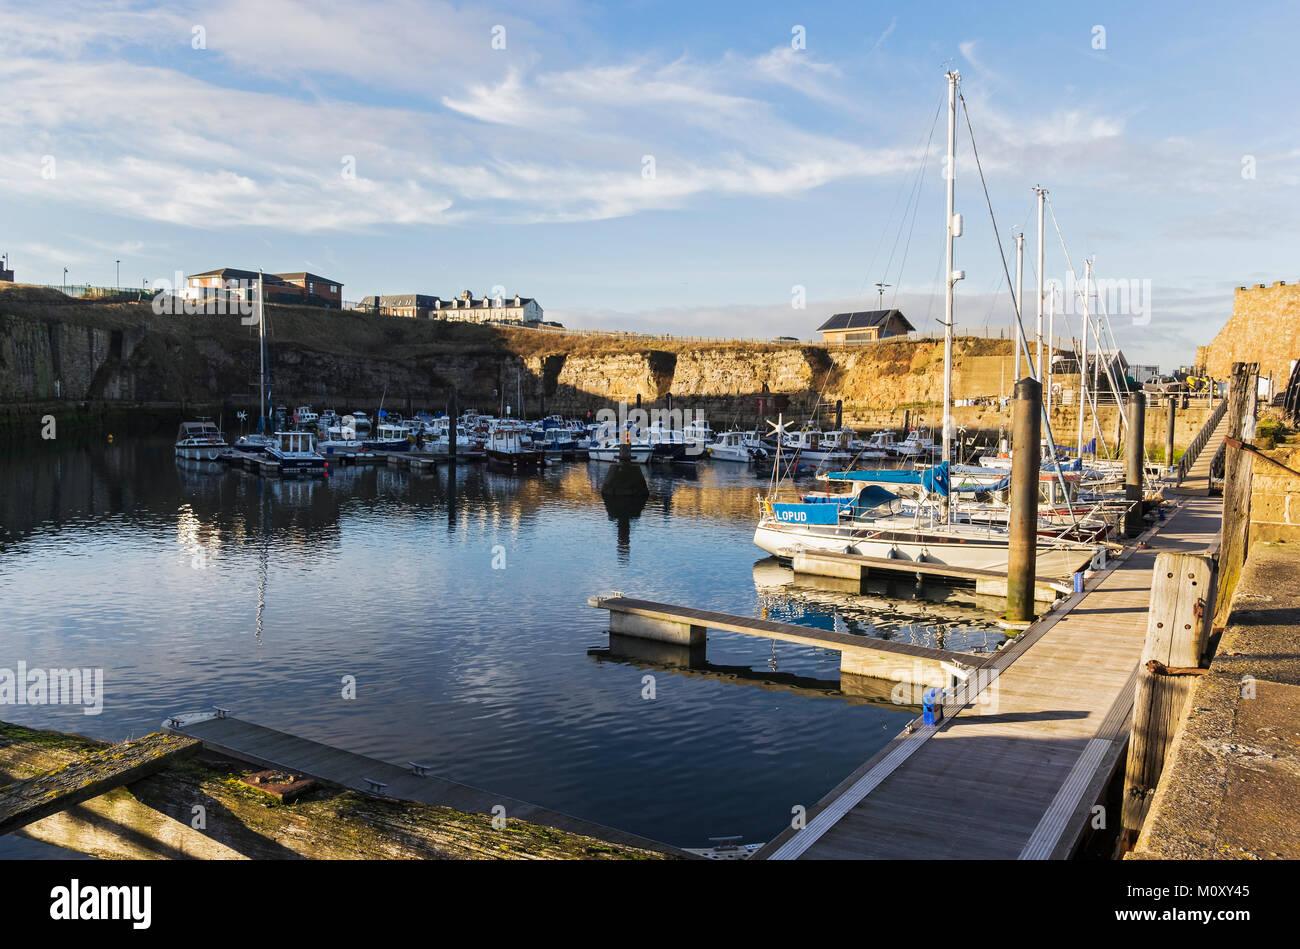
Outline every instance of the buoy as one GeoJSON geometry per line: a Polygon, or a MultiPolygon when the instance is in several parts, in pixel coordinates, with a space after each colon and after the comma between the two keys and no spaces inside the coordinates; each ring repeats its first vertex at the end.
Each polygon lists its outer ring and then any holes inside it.
{"type": "Polygon", "coordinates": [[[111,444],[113,441],[113,435],[110,433],[107,437],[108,442],[111,444]]]}

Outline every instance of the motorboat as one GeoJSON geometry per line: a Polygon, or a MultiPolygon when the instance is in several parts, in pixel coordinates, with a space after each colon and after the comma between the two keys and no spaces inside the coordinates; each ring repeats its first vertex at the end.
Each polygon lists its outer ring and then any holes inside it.
{"type": "Polygon", "coordinates": [[[218,427],[210,420],[204,419],[190,422],[182,422],[179,427],[174,447],[174,452],[176,457],[188,460],[215,461],[230,449],[218,427]]]}
{"type": "Polygon", "coordinates": [[[500,422],[490,433],[485,450],[489,460],[515,468],[540,468],[545,466],[545,456],[540,446],[534,444],[531,438],[518,423],[500,422]]]}
{"type": "Polygon", "coordinates": [[[293,414],[293,422],[298,428],[306,430],[316,428],[320,419],[320,415],[312,410],[307,404],[296,408],[293,414]]]}
{"type": "Polygon", "coordinates": [[[276,431],[275,436],[275,443],[266,450],[267,458],[279,464],[280,474],[323,474],[328,470],[328,464],[324,456],[316,450],[316,436],[313,432],[291,431],[276,431]]]}
{"type": "Polygon", "coordinates": [[[760,457],[766,457],[768,451],[761,447],[751,447],[744,442],[746,433],[738,431],[730,431],[720,434],[717,438],[709,447],[709,455],[713,460],[747,463],[751,462],[760,457]]]}
{"type": "Polygon", "coordinates": [[[412,427],[404,422],[385,422],[379,424],[376,429],[374,438],[361,438],[366,450],[377,451],[397,452],[410,450],[414,442],[414,437],[412,427]]]}

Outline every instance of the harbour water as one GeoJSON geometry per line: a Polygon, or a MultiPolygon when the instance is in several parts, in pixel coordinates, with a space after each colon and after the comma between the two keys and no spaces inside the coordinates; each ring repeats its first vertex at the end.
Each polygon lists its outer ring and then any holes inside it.
{"type": "MultiPolygon", "coordinates": [[[[169,439],[159,438],[12,454],[0,462],[0,668],[103,668],[105,701],[98,716],[73,706],[0,706],[0,719],[114,740],[156,731],[166,714],[225,705],[248,720],[393,762],[420,761],[449,778],[674,844],[703,847],[713,835],[767,841],[893,736],[915,712],[839,693],[838,653],[711,631],[707,666],[682,672],[608,650],[607,613],[587,607],[588,596],[616,591],[649,599],[961,650],[994,649],[1002,636],[971,593],[894,582],[857,597],[793,587],[790,573],[751,544],[760,482],[746,466],[721,463],[649,474],[651,497],[637,516],[611,515],[598,494],[605,465],[564,461],[540,473],[516,475],[473,465],[423,474],[382,467],[343,468],[323,480],[268,480],[224,465],[176,462],[169,439]]],[[[30,842],[0,837],[0,856],[33,855],[30,842]]]]}

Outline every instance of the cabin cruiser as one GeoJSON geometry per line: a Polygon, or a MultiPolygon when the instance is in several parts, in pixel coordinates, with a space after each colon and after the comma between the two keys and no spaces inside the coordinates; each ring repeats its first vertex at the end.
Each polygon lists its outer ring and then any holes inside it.
{"type": "Polygon", "coordinates": [[[665,462],[693,464],[705,455],[706,444],[699,429],[685,428],[681,430],[663,427],[662,423],[656,421],[650,425],[645,434],[645,440],[652,447],[651,460],[657,462],[665,462]]]}
{"type": "Polygon", "coordinates": [[[295,431],[276,431],[275,436],[275,443],[268,448],[266,452],[268,459],[278,462],[281,474],[305,473],[310,474],[321,474],[327,472],[328,464],[324,456],[316,450],[316,437],[314,433],[295,431]]]}
{"type": "Polygon", "coordinates": [[[307,404],[296,408],[293,414],[293,420],[295,425],[301,429],[314,429],[319,425],[320,415],[312,410],[307,404]]]}
{"type": "Polygon", "coordinates": [[[748,463],[758,458],[767,456],[767,450],[761,447],[751,447],[744,442],[746,433],[738,431],[730,431],[721,434],[709,447],[709,456],[715,460],[748,463]]]}
{"type": "Polygon", "coordinates": [[[344,415],[343,420],[344,424],[350,425],[358,434],[365,434],[369,432],[371,428],[371,421],[369,417],[365,412],[359,411],[355,411],[349,415],[344,415]]]}
{"type": "Polygon", "coordinates": [[[227,451],[229,447],[217,426],[208,419],[189,422],[182,422],[179,427],[174,447],[175,456],[189,460],[215,461],[227,451]]]}
{"type": "Polygon", "coordinates": [[[366,450],[395,452],[411,450],[413,442],[413,432],[411,426],[402,422],[382,422],[377,426],[375,438],[361,438],[366,450]]]}
{"type": "Polygon", "coordinates": [[[532,438],[534,443],[542,448],[547,454],[556,455],[574,455],[578,449],[578,441],[569,430],[559,427],[551,427],[533,433],[532,438]]]}
{"type": "Polygon", "coordinates": [[[845,467],[852,462],[853,458],[847,448],[849,433],[824,433],[818,430],[805,430],[787,434],[782,443],[782,451],[798,452],[801,461],[815,465],[826,463],[840,467],[845,467]]]}
{"type": "Polygon", "coordinates": [[[538,468],[546,466],[544,452],[529,436],[518,423],[509,424],[503,422],[494,427],[491,432],[485,449],[489,460],[517,468],[538,468]]]}

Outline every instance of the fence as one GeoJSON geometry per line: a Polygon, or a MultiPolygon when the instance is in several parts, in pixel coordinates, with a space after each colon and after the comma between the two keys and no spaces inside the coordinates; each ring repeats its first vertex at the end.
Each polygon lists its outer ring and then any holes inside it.
{"type": "Polygon", "coordinates": [[[30,284],[32,286],[59,291],[72,298],[81,299],[106,299],[117,298],[133,300],[151,300],[157,293],[154,289],[126,287],[115,288],[96,286],[87,284],[81,285],[72,284],[60,285],[30,284]]]}
{"type": "MultiPolygon", "coordinates": [[[[828,349],[851,349],[883,343],[902,341],[941,340],[945,337],[943,331],[915,331],[874,340],[826,343],[787,337],[720,337],[610,330],[584,329],[493,321],[483,321],[489,324],[518,329],[567,335],[638,340],[652,340],[722,344],[806,346],[812,345],[828,349]]],[[[955,338],[1014,339],[1014,329],[1007,327],[981,327],[977,328],[955,328],[955,338]]],[[[1054,336],[1055,349],[1073,351],[1073,340],[1054,336]]],[[[1029,340],[1031,354],[1036,346],[1035,340],[1029,340]]]]}

